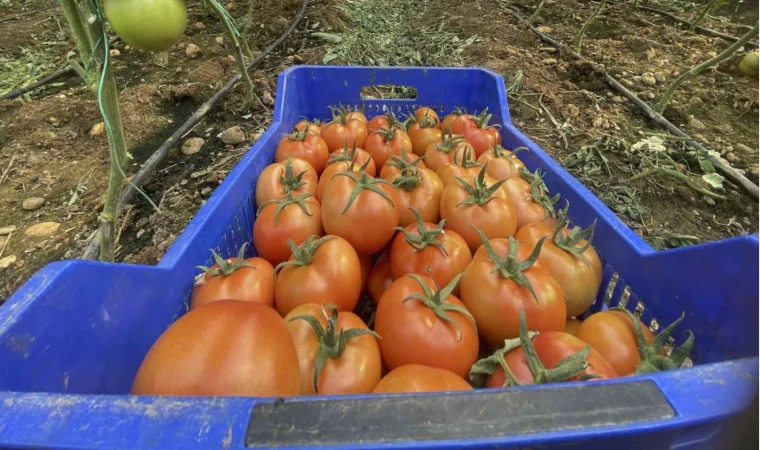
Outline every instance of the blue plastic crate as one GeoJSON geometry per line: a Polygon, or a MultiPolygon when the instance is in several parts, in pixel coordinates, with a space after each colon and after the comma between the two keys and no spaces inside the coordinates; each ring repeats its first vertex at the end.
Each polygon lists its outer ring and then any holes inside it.
{"type": "Polygon", "coordinates": [[[279,78],[274,123],[236,166],[156,267],[77,261],[54,262],[37,273],[0,310],[0,448],[183,448],[310,447],[375,448],[490,448],[677,449],[724,448],[731,418],[744,409],[758,392],[758,237],[750,236],[660,252],[656,252],[614,215],[603,203],[511,124],[503,78],[483,69],[300,67],[283,72],[279,78]],[[519,154],[530,169],[543,168],[548,187],[571,203],[570,216],[576,225],[586,226],[598,218],[594,243],[605,263],[603,284],[594,309],[621,304],[634,311],[641,302],[644,323],[670,323],[684,311],[687,317],[680,330],[691,329],[697,335],[693,368],[617,380],[447,394],[294,398],[181,398],[135,397],[127,395],[139,364],[154,340],[185,311],[197,265],[208,263],[210,247],[229,257],[251,239],[254,219],[253,190],[260,171],[271,162],[278,139],[302,116],[328,119],[328,106],[340,103],[364,109],[370,118],[389,109],[402,114],[424,104],[444,114],[461,105],[472,111],[488,108],[501,127],[505,147],[527,146],[531,151],[519,154]],[[414,86],[418,92],[415,100],[362,100],[359,90],[370,85],[414,86]]]}

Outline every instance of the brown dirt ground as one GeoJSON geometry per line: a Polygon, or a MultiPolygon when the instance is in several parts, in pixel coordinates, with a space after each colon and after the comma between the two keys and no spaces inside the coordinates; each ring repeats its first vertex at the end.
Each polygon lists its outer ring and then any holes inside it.
{"type": "MultiPolygon", "coordinates": [[[[8,169],[7,179],[0,184],[0,226],[16,225],[2,255],[15,255],[18,261],[0,272],[0,303],[42,266],[50,261],[78,257],[95,229],[106,181],[99,175],[108,171],[106,137],[88,135],[100,118],[93,96],[72,78],[33,93],[29,99],[0,102],[0,173],[8,169]],[[44,239],[24,237],[24,230],[33,224],[52,220],[62,224],[55,236],[44,239]],[[45,206],[32,212],[20,208],[25,197],[45,197],[45,206]],[[77,186],[86,184],[87,189],[76,203],[68,205],[77,186]]],[[[524,79],[519,101],[509,103],[515,123],[561,163],[583,146],[602,138],[631,145],[643,139],[642,132],[663,133],[630,104],[611,101],[612,93],[588,64],[578,63],[555,53],[548,53],[538,38],[492,1],[439,0],[422,21],[439,24],[442,15],[451,29],[477,32],[480,40],[464,52],[466,65],[487,67],[509,78],[521,69],[524,79]],[[568,119],[573,129],[566,131],[567,147],[546,113],[536,113],[542,103],[561,124],[568,119]]],[[[235,113],[242,96],[237,90],[186,137],[202,137],[208,141],[199,153],[188,157],[173,149],[157,175],[144,187],[148,195],[161,206],[161,213],[155,212],[140,198],[122,214],[117,261],[154,265],[215,188],[271,120],[271,104],[257,103],[246,119],[235,113]],[[225,147],[215,135],[231,125],[241,125],[249,141],[235,148],[225,147]]],[[[150,56],[117,44],[116,71],[125,130],[136,169],[166,137],[234,73],[235,64],[228,59],[229,51],[214,41],[223,32],[202,8],[190,5],[188,32],[171,51],[167,67],[156,66],[150,56]],[[184,50],[189,42],[203,49],[198,59],[187,59],[184,50]]],[[[712,204],[683,184],[660,176],[633,182],[642,215],[632,219],[620,206],[632,202],[609,196],[620,181],[631,176],[632,160],[618,145],[603,147],[612,173],[581,176],[582,181],[620,211],[622,218],[650,241],[671,233],[696,236],[701,242],[757,231],[758,214],[757,203],[729,188],[727,200],[712,204]]],[[[661,95],[664,82],[648,88],[632,78],[648,71],[662,72],[668,80],[710,51],[720,52],[727,43],[684,31],[656,15],[632,12],[629,7],[614,5],[606,11],[606,25],[592,27],[584,41],[584,56],[605,66],[618,78],[632,81],[634,93],[661,95]],[[645,62],[634,57],[631,47],[637,39],[650,43],[655,54],[645,62]]],[[[737,77],[731,64],[699,76],[685,85],[676,95],[666,115],[716,152],[733,146],[734,165],[750,174],[757,168],[757,79],[737,77]],[[687,126],[693,115],[707,126],[697,133],[687,126]],[[699,96],[703,103],[690,106],[688,99],[699,96]],[[740,153],[737,143],[751,148],[749,154],[740,153]]],[[[318,22],[324,32],[344,26],[334,8],[338,0],[312,0],[306,19],[289,39],[252,73],[258,95],[274,94],[277,74],[292,63],[319,63],[325,52],[324,43],[309,39],[310,27],[318,22]]],[[[50,8],[11,22],[0,23],[0,52],[16,52],[40,39],[44,32],[60,32],[55,16],[66,26],[60,10],[50,8]]],[[[551,36],[568,44],[593,5],[585,2],[549,1],[540,22],[552,28],[551,36]]],[[[300,7],[301,0],[284,0],[282,9],[257,4],[256,18],[265,26],[253,30],[252,50],[262,49],[285,29],[300,7]]],[[[709,18],[704,25],[738,35],[743,28],[709,18]]],[[[246,0],[235,0],[227,6],[235,18],[245,14],[246,0]]],[[[0,20],[21,11],[20,7],[0,11],[0,20]]],[[[41,0],[26,1],[28,8],[48,6],[41,0]]],[[[72,46],[60,46],[61,61],[72,46]]]]}

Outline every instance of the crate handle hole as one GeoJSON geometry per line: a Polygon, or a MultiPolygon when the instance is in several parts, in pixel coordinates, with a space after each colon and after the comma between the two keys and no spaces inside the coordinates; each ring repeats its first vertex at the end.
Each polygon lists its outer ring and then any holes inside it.
{"type": "Polygon", "coordinates": [[[396,85],[370,85],[362,88],[360,92],[360,96],[362,100],[376,100],[393,99],[416,100],[418,93],[416,88],[412,86],[396,85]]]}

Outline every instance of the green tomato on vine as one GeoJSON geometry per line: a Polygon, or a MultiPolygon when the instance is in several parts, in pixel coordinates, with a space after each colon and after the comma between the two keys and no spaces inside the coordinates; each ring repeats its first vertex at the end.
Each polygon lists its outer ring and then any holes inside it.
{"type": "Polygon", "coordinates": [[[104,0],[103,5],[106,17],[117,35],[129,45],[142,51],[163,52],[178,42],[184,33],[187,25],[187,12],[184,0],[104,0]]]}

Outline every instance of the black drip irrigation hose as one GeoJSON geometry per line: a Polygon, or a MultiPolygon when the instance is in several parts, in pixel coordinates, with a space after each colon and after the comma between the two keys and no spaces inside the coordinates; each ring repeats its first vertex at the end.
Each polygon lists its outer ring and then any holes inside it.
{"type": "MultiPolygon", "coordinates": [[[[605,81],[614,89],[623,95],[640,109],[653,121],[667,129],[671,133],[684,139],[686,144],[700,152],[705,152],[718,173],[730,182],[740,188],[757,201],[760,196],[758,186],[744,176],[739,173],[724,160],[708,153],[707,149],[673,124],[660,114],[656,112],[633,93],[623,86],[613,77],[603,70],[605,81]]],[[[585,59],[566,46],[556,41],[546,34],[541,32],[527,22],[522,15],[510,8],[504,9],[526,25],[545,42],[561,51],[565,51],[576,61],[585,59]]]]}
{"type": "Polygon", "coordinates": [[[10,100],[21,96],[25,94],[65,76],[74,74],[75,72],[70,66],[54,72],[23,88],[18,88],[0,96],[0,100],[10,100]]]}
{"type": "MultiPolygon", "coordinates": [[[[218,91],[198,108],[162,145],[150,156],[131,180],[131,184],[126,186],[119,199],[119,207],[123,206],[130,201],[137,191],[136,187],[142,186],[153,172],[165,158],[170,149],[176,145],[182,137],[208,114],[219,100],[241,80],[241,73],[233,77],[218,91]]],[[[257,65],[287,38],[296,28],[305,15],[309,0],[303,0],[302,6],[297,16],[288,28],[273,42],[266,48],[252,61],[246,66],[249,71],[257,65]]],[[[82,255],[82,259],[95,259],[100,249],[99,230],[89,239],[92,239],[82,255]]]]}

